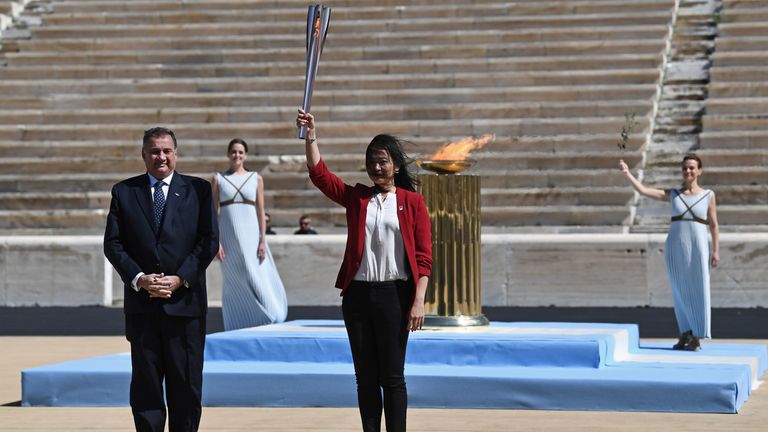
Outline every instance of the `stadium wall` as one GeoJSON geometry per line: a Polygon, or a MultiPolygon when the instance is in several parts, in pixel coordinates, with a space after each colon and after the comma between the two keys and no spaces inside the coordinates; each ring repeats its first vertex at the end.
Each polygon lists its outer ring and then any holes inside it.
{"type": "MultiPolygon", "coordinates": [[[[672,303],[663,262],[664,234],[489,234],[482,236],[482,297],[484,306],[631,307],[670,307],[672,303]]],[[[0,306],[70,306],[93,305],[118,306],[122,304],[122,282],[103,256],[100,236],[7,236],[0,239],[0,306]]],[[[338,292],[333,286],[345,245],[346,235],[293,236],[279,235],[269,237],[269,243],[292,306],[327,306],[340,304],[338,292]]],[[[721,266],[712,271],[712,307],[735,308],[768,307],[768,233],[729,233],[721,235],[721,266]]],[[[221,272],[217,261],[208,270],[209,296],[212,305],[221,304],[221,272]]]]}

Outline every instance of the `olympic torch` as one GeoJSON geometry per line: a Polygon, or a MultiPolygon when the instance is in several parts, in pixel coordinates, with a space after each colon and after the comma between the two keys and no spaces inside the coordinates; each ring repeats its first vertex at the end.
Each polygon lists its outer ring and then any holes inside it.
{"type": "MultiPolygon", "coordinates": [[[[313,89],[319,63],[321,53],[322,53],[329,25],[331,8],[324,5],[308,6],[307,24],[306,57],[306,65],[304,95],[302,109],[306,112],[310,111],[313,89]]],[[[306,127],[301,127],[298,136],[301,140],[305,138],[306,131],[306,127]]]]}

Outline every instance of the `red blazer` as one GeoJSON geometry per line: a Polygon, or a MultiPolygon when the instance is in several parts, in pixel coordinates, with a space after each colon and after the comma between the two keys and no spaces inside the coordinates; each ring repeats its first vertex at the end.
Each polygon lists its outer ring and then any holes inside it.
{"type": "MultiPolygon", "coordinates": [[[[346,208],[346,215],[348,231],[345,254],[335,286],[342,290],[341,295],[345,293],[361,264],[365,242],[365,225],[368,203],[375,193],[375,188],[358,183],[354,186],[347,185],[338,177],[329,170],[322,158],[317,165],[309,170],[309,176],[314,185],[333,201],[346,208]]],[[[432,258],[431,224],[423,196],[417,193],[398,188],[396,193],[398,209],[397,213],[406,256],[406,261],[410,267],[414,289],[420,276],[429,276],[431,272],[432,258]]]]}

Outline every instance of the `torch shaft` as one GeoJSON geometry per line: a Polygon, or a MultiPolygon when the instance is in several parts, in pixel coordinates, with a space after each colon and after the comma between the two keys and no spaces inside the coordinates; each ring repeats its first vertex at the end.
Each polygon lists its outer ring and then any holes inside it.
{"type": "MultiPolygon", "coordinates": [[[[310,48],[308,53],[304,94],[302,108],[305,112],[310,112],[312,96],[316,77],[319,60],[319,51],[318,49],[319,41],[315,34],[310,40],[310,48]]],[[[299,138],[303,139],[306,135],[306,127],[301,127],[299,133],[299,138]]]]}
{"type": "MultiPolygon", "coordinates": [[[[320,58],[324,44],[328,28],[330,17],[330,8],[324,6],[317,5],[308,7],[307,34],[307,59],[305,75],[305,84],[302,108],[305,112],[310,112],[312,96],[320,58]]],[[[299,129],[298,137],[303,140],[306,136],[306,126],[299,129]]]]}

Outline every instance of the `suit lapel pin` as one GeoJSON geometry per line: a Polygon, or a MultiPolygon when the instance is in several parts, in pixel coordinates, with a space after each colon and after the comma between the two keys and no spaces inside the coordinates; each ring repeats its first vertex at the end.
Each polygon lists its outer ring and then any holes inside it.
{"type": "Polygon", "coordinates": [[[403,211],[404,208],[401,204],[398,209],[400,210],[398,211],[403,211]]]}

